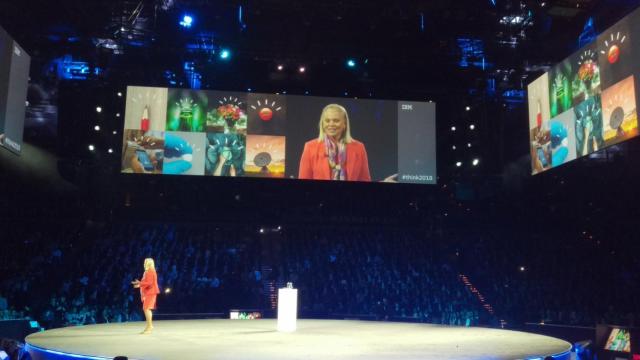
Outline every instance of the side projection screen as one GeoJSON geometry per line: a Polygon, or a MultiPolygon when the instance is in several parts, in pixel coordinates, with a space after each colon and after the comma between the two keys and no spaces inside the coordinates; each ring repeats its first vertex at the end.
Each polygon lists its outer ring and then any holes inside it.
{"type": "Polygon", "coordinates": [[[638,132],[637,104],[640,99],[638,88],[640,81],[640,8],[632,13],[598,36],[594,42],[585,46],[528,85],[530,150],[532,174],[537,174],[575,159],[637,136],[638,132]]]}
{"type": "Polygon", "coordinates": [[[20,154],[22,149],[25,114],[30,63],[31,61],[30,56],[10,36],[1,26],[0,28],[0,147],[3,147],[16,154],[20,154]]]}
{"type": "Polygon", "coordinates": [[[182,89],[129,86],[127,92],[121,172],[128,173],[273,178],[390,182],[428,184],[436,184],[435,104],[424,102],[350,99],[182,89]]]}

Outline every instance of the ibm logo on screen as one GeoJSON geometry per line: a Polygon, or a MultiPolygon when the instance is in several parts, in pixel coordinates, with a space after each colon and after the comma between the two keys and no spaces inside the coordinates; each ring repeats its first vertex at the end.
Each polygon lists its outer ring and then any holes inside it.
{"type": "Polygon", "coordinates": [[[401,107],[402,110],[407,111],[412,111],[413,109],[413,105],[411,104],[402,104],[401,107]]]}

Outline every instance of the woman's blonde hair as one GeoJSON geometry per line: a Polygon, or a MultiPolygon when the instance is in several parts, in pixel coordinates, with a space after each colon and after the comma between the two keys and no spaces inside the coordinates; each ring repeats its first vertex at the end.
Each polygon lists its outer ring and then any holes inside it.
{"type": "Polygon", "coordinates": [[[321,142],[325,140],[325,133],[323,127],[323,122],[326,117],[326,113],[329,111],[337,111],[341,113],[344,117],[345,121],[345,129],[343,137],[345,143],[349,143],[353,141],[350,132],[350,126],[349,117],[346,109],[342,106],[338,104],[329,104],[323,108],[320,119],[319,124],[319,132],[318,141],[321,142]]]}
{"type": "Polygon", "coordinates": [[[155,270],[155,264],[153,259],[151,258],[146,258],[144,261],[144,267],[145,271],[151,269],[155,270]]]}

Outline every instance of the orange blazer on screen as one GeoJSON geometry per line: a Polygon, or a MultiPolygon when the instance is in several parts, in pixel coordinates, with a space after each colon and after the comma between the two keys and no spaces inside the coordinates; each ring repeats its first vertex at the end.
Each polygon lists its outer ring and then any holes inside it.
{"type": "MultiPolygon", "coordinates": [[[[324,142],[314,139],[305,143],[304,150],[300,160],[299,173],[298,179],[331,180],[331,172],[324,142]]],[[[346,145],[346,176],[348,181],[371,181],[366,150],[364,144],[358,141],[354,140],[346,145]]]]}

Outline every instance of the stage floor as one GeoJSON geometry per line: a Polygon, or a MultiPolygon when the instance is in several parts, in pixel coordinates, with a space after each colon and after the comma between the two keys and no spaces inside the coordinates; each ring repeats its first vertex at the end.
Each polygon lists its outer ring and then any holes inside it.
{"type": "Polygon", "coordinates": [[[338,359],[521,359],[567,353],[571,347],[569,343],[559,339],[529,333],[476,327],[455,327],[424,324],[336,320],[298,320],[296,333],[283,333],[276,331],[276,320],[183,320],[154,322],[155,328],[153,334],[139,335],[145,324],[140,322],[95,325],[55,329],[30,335],[26,340],[30,352],[34,360],[47,359],[64,359],[63,353],[74,359],[81,355],[91,358],[112,358],[120,354],[138,360],[192,360],[212,359],[221,360],[251,360],[296,359],[315,360],[338,359]]]}

